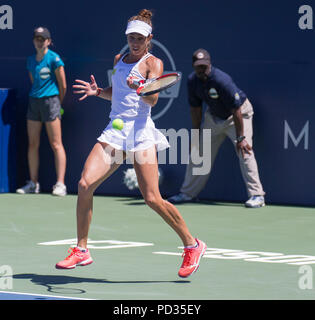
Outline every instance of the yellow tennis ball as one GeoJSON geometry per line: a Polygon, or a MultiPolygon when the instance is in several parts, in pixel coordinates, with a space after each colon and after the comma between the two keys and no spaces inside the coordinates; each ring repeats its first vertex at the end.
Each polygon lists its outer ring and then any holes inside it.
{"type": "Polygon", "coordinates": [[[62,107],[60,110],[60,115],[62,116],[64,113],[64,109],[62,107]]]}
{"type": "Polygon", "coordinates": [[[124,123],[122,119],[115,119],[114,121],[113,119],[112,126],[113,128],[118,130],[122,130],[124,125],[124,123]]]}

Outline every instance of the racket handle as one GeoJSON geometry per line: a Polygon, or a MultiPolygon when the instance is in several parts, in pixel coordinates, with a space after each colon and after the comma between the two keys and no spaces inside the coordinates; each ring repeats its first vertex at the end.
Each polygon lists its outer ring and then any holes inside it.
{"type": "Polygon", "coordinates": [[[144,80],[138,80],[134,79],[133,82],[133,84],[137,85],[138,86],[139,86],[144,83],[144,80]]]}
{"type": "Polygon", "coordinates": [[[132,82],[132,83],[138,86],[139,86],[145,82],[141,82],[144,80],[139,80],[139,78],[131,76],[129,76],[128,79],[133,81],[132,82]]]}

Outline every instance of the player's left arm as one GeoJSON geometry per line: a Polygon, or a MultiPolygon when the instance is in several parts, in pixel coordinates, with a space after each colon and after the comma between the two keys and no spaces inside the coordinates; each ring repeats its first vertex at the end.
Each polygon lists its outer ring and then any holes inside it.
{"type": "MultiPolygon", "coordinates": [[[[159,59],[153,56],[151,56],[145,61],[147,69],[147,73],[146,78],[149,79],[160,77],[163,73],[164,65],[163,67],[163,62],[159,59]]],[[[143,96],[141,97],[144,102],[148,104],[152,107],[157,103],[159,95],[159,93],[158,93],[151,95],[147,96],[143,96]]]]}
{"type": "Polygon", "coordinates": [[[57,80],[59,91],[59,95],[60,103],[62,103],[66,93],[67,88],[65,71],[63,66],[59,66],[59,67],[55,69],[55,75],[57,80]]]}

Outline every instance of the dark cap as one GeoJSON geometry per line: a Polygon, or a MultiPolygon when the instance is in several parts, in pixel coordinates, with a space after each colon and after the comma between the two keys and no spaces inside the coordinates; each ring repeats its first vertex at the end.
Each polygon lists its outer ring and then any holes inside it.
{"type": "Polygon", "coordinates": [[[193,53],[192,62],[193,62],[193,66],[203,65],[207,65],[208,66],[211,64],[210,55],[205,49],[201,49],[201,48],[197,50],[193,53]]]}
{"type": "Polygon", "coordinates": [[[40,36],[44,38],[45,39],[51,39],[51,37],[50,33],[48,29],[44,27],[39,27],[34,30],[34,34],[33,37],[40,36]]]}

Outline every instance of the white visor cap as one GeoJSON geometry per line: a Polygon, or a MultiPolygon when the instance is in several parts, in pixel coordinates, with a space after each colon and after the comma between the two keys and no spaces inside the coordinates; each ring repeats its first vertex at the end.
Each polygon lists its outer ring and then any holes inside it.
{"type": "Polygon", "coordinates": [[[152,30],[152,27],[148,24],[142,21],[138,20],[134,20],[129,22],[128,23],[127,28],[125,33],[126,35],[132,33],[137,33],[141,34],[146,37],[151,34],[152,30]]]}

